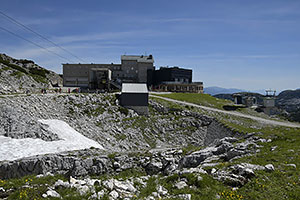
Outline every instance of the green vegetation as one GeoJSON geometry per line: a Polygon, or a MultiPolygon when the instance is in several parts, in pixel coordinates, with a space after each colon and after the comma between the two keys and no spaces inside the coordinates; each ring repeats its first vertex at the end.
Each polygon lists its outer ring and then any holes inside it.
{"type": "Polygon", "coordinates": [[[15,71],[9,75],[14,76],[18,78],[20,78],[21,77],[25,74],[19,71],[15,71]]]}
{"type": "Polygon", "coordinates": [[[0,57],[0,63],[1,63],[11,68],[24,73],[27,74],[29,73],[23,68],[17,65],[13,64],[12,64],[8,61],[7,60],[3,60],[1,56],[0,57]]]}
{"type": "Polygon", "coordinates": [[[211,96],[212,95],[206,94],[188,93],[171,93],[169,94],[155,94],[155,95],[169,98],[177,100],[182,101],[188,102],[204,106],[206,106],[221,109],[223,110],[223,106],[228,105],[233,105],[233,102],[228,100],[219,99],[211,96]]]}
{"type": "Polygon", "coordinates": [[[246,157],[237,160],[232,164],[237,163],[246,162],[260,165],[273,164],[275,168],[274,172],[259,171],[256,173],[256,177],[239,190],[244,195],[246,199],[251,199],[255,196],[255,199],[300,199],[300,183],[298,167],[300,164],[300,152],[299,148],[300,144],[300,129],[296,129],[280,127],[270,127],[264,129],[262,137],[273,140],[268,143],[261,143],[262,146],[261,151],[254,156],[246,157]],[[289,164],[295,164],[296,168],[288,165],[289,164]],[[271,151],[272,147],[276,147],[276,150],[271,151]]]}
{"type": "Polygon", "coordinates": [[[0,180],[0,187],[2,187],[6,190],[10,190],[12,191],[9,196],[8,200],[13,200],[20,199],[25,200],[38,199],[42,199],[42,194],[44,194],[48,189],[47,184],[52,185],[59,179],[63,180],[67,180],[64,176],[60,175],[55,175],[57,176],[49,176],[38,178],[34,176],[26,176],[19,179],[0,180]]]}
{"type": "MultiPolygon", "coordinates": [[[[12,69],[16,70],[10,75],[18,77],[19,78],[24,74],[26,74],[30,76],[36,81],[42,83],[48,83],[46,75],[50,73],[51,72],[47,70],[42,68],[30,68],[28,72],[25,68],[24,68],[18,65],[10,63],[8,60],[4,60],[1,56],[0,59],[0,63],[1,63],[7,66],[7,67],[2,68],[2,70],[7,70],[12,69]]],[[[29,63],[33,63],[33,61],[27,60],[22,60],[18,61],[17,59],[17,62],[24,64],[29,63]]]]}
{"type": "Polygon", "coordinates": [[[190,153],[201,150],[202,148],[203,150],[203,146],[197,146],[189,144],[189,145],[186,146],[182,148],[183,154],[184,155],[190,154],[190,153]]]}
{"type": "Polygon", "coordinates": [[[119,108],[119,112],[127,116],[129,112],[127,108],[120,106],[119,108]]]}
{"type": "Polygon", "coordinates": [[[42,68],[30,68],[29,71],[31,75],[35,75],[42,76],[40,77],[46,78],[46,74],[48,74],[51,72],[47,70],[42,68]]]}

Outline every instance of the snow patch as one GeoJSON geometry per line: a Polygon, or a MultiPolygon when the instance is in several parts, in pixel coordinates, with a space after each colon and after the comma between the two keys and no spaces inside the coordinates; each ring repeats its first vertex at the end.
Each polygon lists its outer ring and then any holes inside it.
{"type": "Polygon", "coordinates": [[[5,160],[14,160],[26,157],[37,155],[53,153],[57,153],[65,151],[77,150],[82,149],[86,149],[92,147],[104,149],[99,143],[84,136],[75,130],[71,127],[64,121],[51,119],[52,120],[38,120],[40,123],[48,125],[47,130],[53,133],[57,134],[60,140],[56,141],[46,141],[39,139],[28,138],[20,139],[15,139],[8,137],[0,136],[0,161],[5,160]]]}

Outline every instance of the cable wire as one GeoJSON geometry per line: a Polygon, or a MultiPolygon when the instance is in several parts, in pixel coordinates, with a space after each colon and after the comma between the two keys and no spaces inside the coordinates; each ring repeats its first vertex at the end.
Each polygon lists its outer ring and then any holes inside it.
{"type": "Polygon", "coordinates": [[[66,52],[77,59],[83,62],[85,62],[85,61],[69,51],[55,43],[50,40],[42,35],[33,30],[27,26],[18,21],[2,12],[1,10],[0,13],[1,14],[7,18],[11,21],[27,30],[33,33],[43,39],[55,46],[66,52]]]}
{"type": "Polygon", "coordinates": [[[72,61],[67,58],[60,55],[56,53],[55,52],[48,49],[40,45],[25,38],[11,31],[10,31],[7,29],[0,26],[0,29],[4,30],[4,31],[13,35],[16,37],[17,37],[30,43],[38,47],[51,53],[54,54],[59,57],[72,63],[72,61]]]}

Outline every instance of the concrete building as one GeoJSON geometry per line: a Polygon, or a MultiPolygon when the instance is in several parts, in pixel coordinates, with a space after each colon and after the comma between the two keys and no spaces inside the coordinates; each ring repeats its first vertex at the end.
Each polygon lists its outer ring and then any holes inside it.
{"type": "Polygon", "coordinates": [[[155,87],[156,92],[157,91],[164,92],[175,92],[192,93],[203,93],[203,84],[202,82],[190,83],[169,82],[164,82],[155,87]]]}
{"type": "Polygon", "coordinates": [[[121,89],[121,83],[146,83],[148,87],[158,91],[186,92],[203,93],[203,82],[192,82],[192,69],[185,69],[177,67],[162,67],[158,70],[155,71],[153,55],[146,56],[126,55],[121,55],[121,64],[63,64],[63,87],[79,87],[83,90],[87,89],[96,90],[109,90],[112,88],[121,89]]]}
{"type": "Polygon", "coordinates": [[[135,110],[138,114],[143,114],[147,115],[148,113],[148,101],[149,97],[147,86],[145,83],[123,83],[122,85],[122,89],[120,97],[120,104],[121,106],[135,110]]]}
{"type": "Polygon", "coordinates": [[[77,87],[93,89],[101,89],[102,86],[98,85],[104,80],[110,81],[105,83],[107,88],[108,84],[119,88],[122,82],[143,83],[151,82],[148,79],[147,72],[155,70],[153,65],[154,61],[152,55],[146,56],[122,55],[121,58],[121,64],[67,64],[63,64],[63,85],[66,87],[77,87]],[[98,70],[102,68],[104,70],[98,70]],[[102,73],[99,72],[102,71],[102,73]]]}
{"type": "Polygon", "coordinates": [[[162,67],[158,70],[154,71],[153,81],[153,85],[154,85],[153,89],[157,91],[170,92],[177,92],[198,93],[203,93],[203,82],[192,82],[192,70],[190,69],[185,69],[177,67],[162,67]]]}
{"type": "Polygon", "coordinates": [[[159,85],[159,84],[168,82],[179,83],[192,83],[192,70],[190,69],[185,69],[177,67],[160,67],[160,69],[159,70],[155,70],[154,75],[153,81],[155,85],[159,85]]]}

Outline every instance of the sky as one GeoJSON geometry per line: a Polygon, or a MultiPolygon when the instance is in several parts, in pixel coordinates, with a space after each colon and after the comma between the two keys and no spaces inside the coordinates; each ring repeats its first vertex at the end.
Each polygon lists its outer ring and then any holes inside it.
{"type": "Polygon", "coordinates": [[[283,90],[300,88],[300,0],[184,0],[126,0],[1,0],[0,11],[45,37],[77,57],[73,56],[25,29],[13,23],[0,14],[0,52],[16,58],[29,59],[46,68],[62,74],[62,63],[120,63],[120,55],[153,55],[156,68],[163,66],[178,66],[184,68],[193,69],[193,81],[204,81],[204,87],[215,86],[227,88],[237,88],[246,90],[273,89],[279,91],[283,90]],[[3,30],[4,28],[49,50],[42,49],[3,30]]]}

